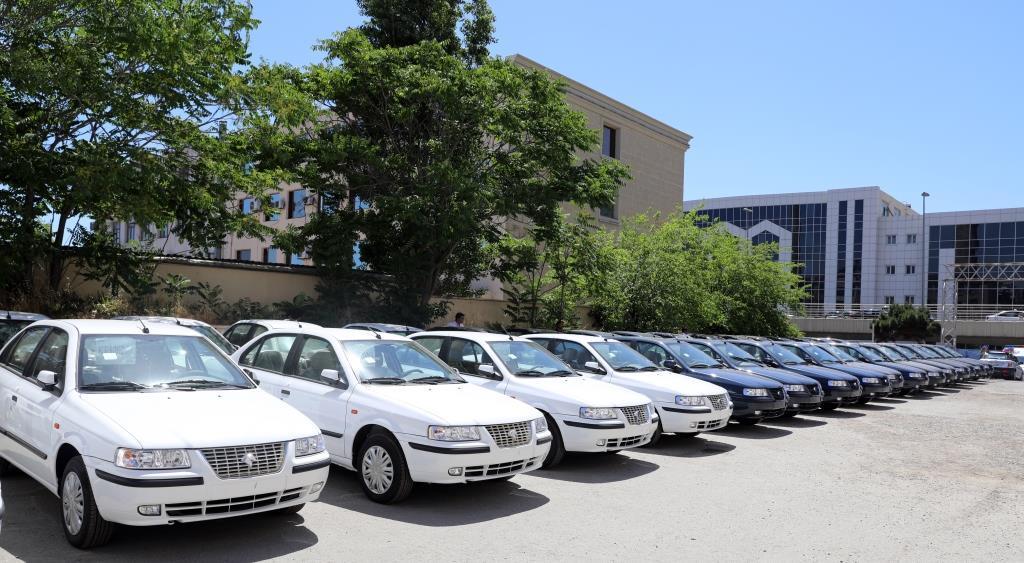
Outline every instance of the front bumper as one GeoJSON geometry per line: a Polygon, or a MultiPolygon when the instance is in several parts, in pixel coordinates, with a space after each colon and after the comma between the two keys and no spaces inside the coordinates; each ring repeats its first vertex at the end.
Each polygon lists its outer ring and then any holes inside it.
{"type": "Polygon", "coordinates": [[[194,456],[192,468],[180,470],[139,471],[120,468],[111,462],[92,457],[84,457],[97,507],[103,518],[114,523],[137,526],[146,526],[210,520],[268,511],[317,500],[328,477],[330,461],[327,452],[304,457],[301,464],[293,464],[290,448],[285,451],[285,462],[278,473],[248,478],[221,479],[204,460],[197,464],[194,456]],[[159,516],[143,516],[139,512],[140,505],[160,505],[159,516]]]}
{"type": "Polygon", "coordinates": [[[824,397],[821,395],[799,394],[794,394],[790,393],[788,402],[786,408],[786,412],[791,413],[802,413],[811,412],[820,409],[824,397]]]}
{"type": "Polygon", "coordinates": [[[832,387],[824,387],[826,394],[822,401],[822,405],[835,405],[839,406],[844,405],[854,404],[860,399],[862,392],[859,385],[856,387],[838,388],[832,387]]]}
{"type": "Polygon", "coordinates": [[[406,459],[411,478],[415,482],[443,484],[452,484],[486,480],[510,476],[540,468],[551,447],[552,436],[549,430],[531,437],[528,443],[521,446],[502,448],[493,443],[481,442],[466,442],[454,443],[429,440],[422,436],[398,435],[406,459]]]}
{"type": "Polygon", "coordinates": [[[760,419],[773,418],[781,416],[786,412],[787,404],[787,399],[780,399],[770,398],[766,400],[750,400],[753,398],[745,397],[741,398],[738,396],[729,394],[734,406],[732,416],[732,420],[743,419],[760,419]]]}
{"type": "Polygon", "coordinates": [[[577,452],[597,452],[614,451],[641,446],[649,442],[657,427],[657,418],[642,424],[631,424],[627,421],[615,419],[611,420],[593,420],[567,415],[557,415],[553,417],[560,430],[565,450],[577,452]]]}
{"type": "Polygon", "coordinates": [[[677,405],[673,403],[654,403],[661,419],[662,431],[666,433],[691,434],[718,429],[724,427],[733,413],[733,409],[731,405],[723,409],[717,410],[710,406],[698,407],[686,407],[677,405]]]}
{"type": "Polygon", "coordinates": [[[892,393],[893,389],[891,385],[887,383],[882,384],[862,384],[862,388],[861,399],[878,398],[888,397],[892,393]]]}
{"type": "Polygon", "coordinates": [[[997,377],[1008,380],[1016,378],[1016,368],[1005,368],[999,367],[994,369],[994,376],[997,377]]]}

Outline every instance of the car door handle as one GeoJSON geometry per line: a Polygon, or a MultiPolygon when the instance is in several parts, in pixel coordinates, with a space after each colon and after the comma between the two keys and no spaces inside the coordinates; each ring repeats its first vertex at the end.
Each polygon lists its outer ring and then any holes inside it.
{"type": "Polygon", "coordinates": [[[290,392],[291,391],[282,389],[280,392],[283,395],[290,396],[290,392]]]}

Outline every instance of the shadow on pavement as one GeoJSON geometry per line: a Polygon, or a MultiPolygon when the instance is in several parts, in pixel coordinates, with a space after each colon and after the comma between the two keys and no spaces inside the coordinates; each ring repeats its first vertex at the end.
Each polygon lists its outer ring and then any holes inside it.
{"type": "MultiPolygon", "coordinates": [[[[744,425],[736,423],[730,423],[725,427],[713,432],[717,434],[746,439],[769,439],[778,438],[792,434],[791,431],[780,428],[776,428],[769,426],[765,426],[761,423],[754,425],[744,425]]],[[[780,419],[771,419],[763,422],[771,424],[780,419]]]]}
{"type": "Polygon", "coordinates": [[[603,453],[579,453],[575,454],[567,454],[562,463],[550,469],[542,469],[531,473],[531,477],[536,477],[580,483],[609,483],[623,481],[645,475],[658,469],[660,465],[621,454],[603,453]]]}
{"type": "Polygon", "coordinates": [[[945,388],[940,388],[933,391],[941,395],[947,395],[960,393],[961,389],[956,388],[944,387],[945,388]]]}
{"type": "Polygon", "coordinates": [[[681,435],[664,435],[656,446],[639,450],[643,453],[666,456],[689,458],[707,457],[727,453],[735,449],[735,445],[709,440],[701,437],[681,435]]]}
{"type": "Polygon", "coordinates": [[[878,399],[873,399],[872,403],[852,405],[843,408],[854,409],[860,411],[883,411],[894,410],[896,407],[879,404],[872,404],[878,399]]]}
{"type": "Polygon", "coordinates": [[[3,531],[0,535],[0,548],[16,558],[26,561],[122,561],[177,560],[207,556],[222,561],[258,561],[291,555],[318,543],[318,537],[304,526],[302,513],[289,515],[257,514],[203,522],[179,524],[173,526],[135,527],[119,526],[109,544],[89,551],[78,550],[66,542],[62,531],[61,516],[57,497],[24,474],[16,473],[2,479],[5,508],[3,531]]]}
{"type": "MultiPolygon", "coordinates": [[[[822,417],[828,419],[851,419],[866,416],[864,412],[857,412],[845,410],[819,410],[804,416],[822,417]]],[[[841,409],[846,409],[851,408],[850,406],[845,406],[841,409]]]]}
{"type": "Polygon", "coordinates": [[[381,518],[430,527],[446,527],[467,525],[501,518],[535,509],[548,503],[548,497],[523,488],[513,480],[509,481],[488,481],[465,484],[441,485],[416,484],[410,496],[402,503],[386,505],[373,502],[364,495],[356,473],[332,466],[329,481],[320,498],[321,502],[347,510],[381,518]]]}
{"type": "Polygon", "coordinates": [[[888,404],[902,404],[907,402],[906,396],[899,397],[890,397],[873,399],[871,403],[888,404]]]}
{"type": "Polygon", "coordinates": [[[827,421],[804,418],[807,414],[814,414],[813,413],[808,413],[796,417],[771,419],[762,423],[765,424],[789,428],[809,428],[822,426],[827,424],[827,421]]]}
{"type": "Polygon", "coordinates": [[[909,400],[915,401],[922,400],[929,400],[935,397],[942,396],[941,394],[928,390],[926,391],[921,391],[905,396],[909,400]]]}

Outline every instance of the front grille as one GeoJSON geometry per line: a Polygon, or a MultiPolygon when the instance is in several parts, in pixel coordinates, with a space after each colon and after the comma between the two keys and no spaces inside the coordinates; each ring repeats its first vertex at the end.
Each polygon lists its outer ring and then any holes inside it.
{"type": "Polygon", "coordinates": [[[280,491],[240,497],[201,501],[168,504],[164,505],[164,514],[169,517],[179,517],[246,512],[295,500],[309,492],[303,487],[280,491]]]}
{"type": "Polygon", "coordinates": [[[634,446],[642,442],[646,435],[637,435],[639,436],[634,436],[617,439],[611,439],[607,440],[606,444],[608,448],[624,448],[634,446]]]}
{"type": "Polygon", "coordinates": [[[648,413],[646,405],[640,405],[642,406],[621,407],[620,410],[626,418],[629,424],[636,425],[644,424],[648,422],[648,413]]]}
{"type": "Polygon", "coordinates": [[[220,479],[232,479],[252,477],[277,473],[281,471],[284,459],[284,443],[279,443],[261,444],[200,449],[200,452],[220,479]]]}
{"type": "Polygon", "coordinates": [[[727,408],[728,404],[728,399],[727,395],[716,395],[708,397],[714,410],[723,410],[727,408]]]}
{"type": "Polygon", "coordinates": [[[464,472],[464,476],[468,478],[473,477],[491,477],[512,474],[536,466],[539,458],[536,457],[528,459],[489,465],[479,466],[470,466],[465,468],[464,472]]]}
{"type": "Polygon", "coordinates": [[[532,435],[529,421],[515,423],[490,425],[484,426],[499,448],[507,448],[523,446],[530,442],[532,435]]]}
{"type": "Polygon", "coordinates": [[[713,430],[725,425],[728,419],[719,419],[717,420],[703,421],[696,423],[695,430],[713,430]]]}
{"type": "Polygon", "coordinates": [[[784,390],[780,388],[771,388],[773,389],[769,389],[769,390],[771,394],[775,399],[779,400],[784,398],[784,390]]]}

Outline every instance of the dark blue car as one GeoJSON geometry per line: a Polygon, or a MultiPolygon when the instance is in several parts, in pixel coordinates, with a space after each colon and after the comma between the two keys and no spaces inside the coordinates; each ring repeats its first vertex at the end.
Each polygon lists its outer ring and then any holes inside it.
{"type": "Polygon", "coordinates": [[[806,342],[796,342],[782,341],[777,343],[809,362],[825,367],[844,372],[855,377],[859,380],[862,393],[857,403],[863,404],[874,398],[885,397],[891,394],[892,388],[888,375],[878,370],[846,364],[819,346],[806,342]]]}
{"type": "Polygon", "coordinates": [[[751,355],[730,341],[709,339],[688,339],[687,342],[731,368],[774,380],[782,384],[786,392],[788,400],[785,417],[790,417],[802,413],[811,412],[819,409],[824,396],[821,387],[817,380],[791,371],[769,367],[760,362],[751,355]]]}
{"type": "Polygon", "coordinates": [[[773,380],[730,368],[681,339],[631,334],[615,333],[615,338],[635,349],[656,364],[670,370],[719,385],[727,390],[734,405],[732,419],[744,424],[755,424],[765,419],[779,417],[785,413],[787,405],[786,393],[782,385],[773,380]]]}
{"type": "Polygon", "coordinates": [[[751,341],[739,340],[734,343],[763,363],[769,366],[794,372],[815,379],[822,388],[824,395],[821,405],[822,410],[832,410],[844,405],[854,404],[859,401],[862,392],[859,379],[844,372],[817,365],[805,359],[774,342],[768,341],[751,341]]]}
{"type": "Polygon", "coordinates": [[[853,342],[833,342],[832,346],[855,358],[860,361],[894,369],[901,373],[903,383],[896,394],[902,396],[922,390],[929,385],[928,369],[924,367],[916,367],[911,365],[890,360],[877,351],[853,342]]]}

